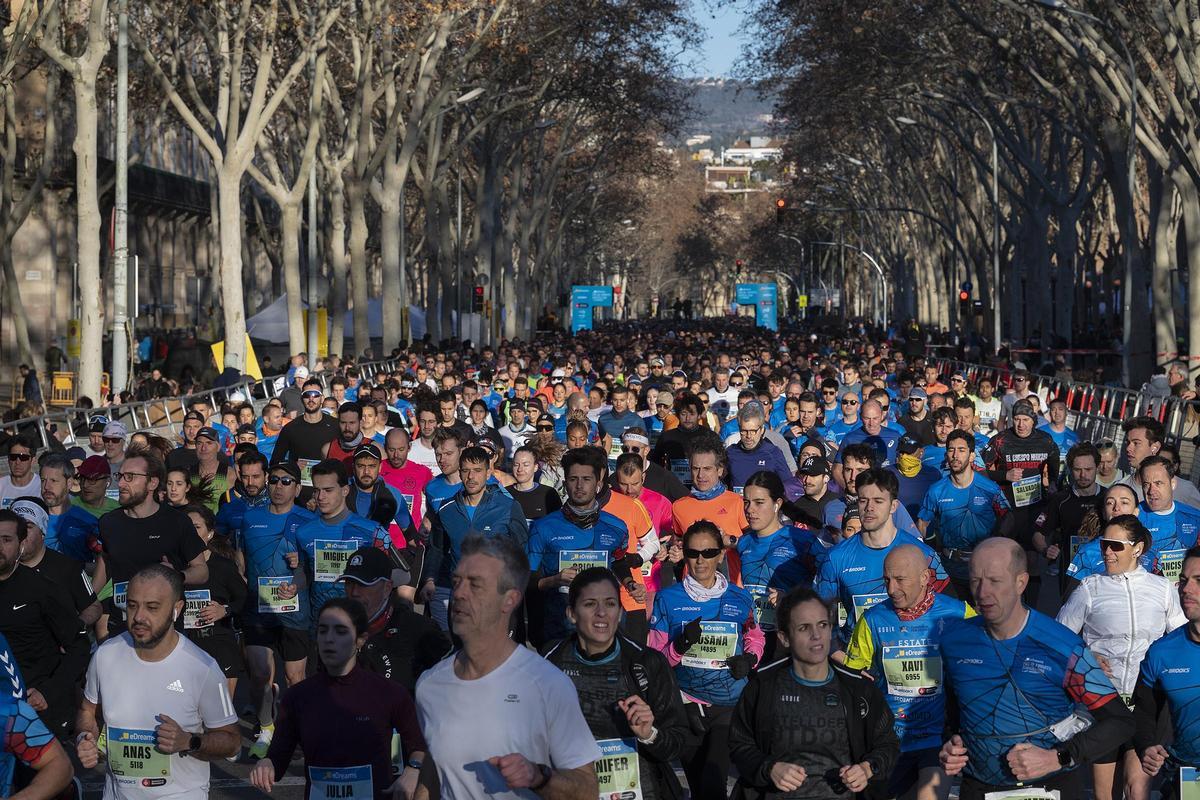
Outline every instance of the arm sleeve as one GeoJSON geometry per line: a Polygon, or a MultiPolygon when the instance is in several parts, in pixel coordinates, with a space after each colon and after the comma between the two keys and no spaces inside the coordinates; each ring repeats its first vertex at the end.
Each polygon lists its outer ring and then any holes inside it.
{"type": "Polygon", "coordinates": [[[1078,634],[1082,629],[1084,623],[1090,611],[1090,593],[1085,584],[1081,586],[1069,597],[1060,610],[1056,618],[1058,622],[1078,634]]]}
{"type": "Polygon", "coordinates": [[[748,784],[757,788],[773,788],[770,778],[770,770],[777,761],[761,751],[756,737],[757,723],[757,706],[763,680],[757,677],[749,683],[738,700],[732,716],[728,735],[730,759],[737,768],[741,780],[748,784]]]}
{"type": "Polygon", "coordinates": [[[273,466],[286,460],[285,456],[289,455],[291,434],[290,436],[289,427],[285,425],[277,435],[277,437],[270,461],[270,465],[273,466]]]}
{"type": "Polygon", "coordinates": [[[1089,649],[1082,645],[1076,647],[1064,676],[1064,688],[1071,699],[1087,708],[1095,720],[1092,726],[1071,738],[1066,745],[1073,759],[1078,763],[1088,760],[1089,754],[1108,752],[1115,749],[1134,734],[1135,723],[1131,712],[1120,698],[1117,692],[1089,649]]]}
{"type": "Polygon", "coordinates": [[[524,516],[523,510],[519,503],[514,500],[509,500],[510,514],[508,525],[509,534],[523,549],[529,539],[530,535],[528,522],[524,516]]]}
{"type": "Polygon", "coordinates": [[[1058,483],[1060,468],[1060,453],[1059,449],[1052,439],[1047,436],[1049,440],[1049,456],[1047,462],[1047,472],[1050,487],[1055,487],[1058,483]]]}
{"type": "Polygon", "coordinates": [[[1134,745],[1139,755],[1151,746],[1162,742],[1158,729],[1160,716],[1167,704],[1166,694],[1157,683],[1157,679],[1148,661],[1144,660],[1134,693],[1135,723],[1134,745]]]}
{"type": "Polygon", "coordinates": [[[26,697],[26,687],[17,662],[5,637],[0,633],[0,691],[6,692],[11,691],[11,695],[14,699],[21,700],[26,697]]]}
{"type": "Polygon", "coordinates": [[[33,709],[23,700],[18,700],[14,712],[8,717],[4,732],[5,750],[25,764],[35,768],[54,743],[54,737],[33,709]]]}
{"type": "Polygon", "coordinates": [[[872,682],[865,686],[871,709],[878,713],[869,713],[865,719],[867,751],[862,760],[870,764],[874,776],[886,776],[892,772],[900,753],[900,742],[895,730],[893,714],[882,693],[872,682]]]}
{"type": "Polygon", "coordinates": [[[753,608],[747,618],[742,624],[742,644],[743,652],[755,655],[756,663],[761,663],[762,656],[765,649],[765,635],[762,629],[755,622],[753,608]]]}
{"type": "Polygon", "coordinates": [[[239,613],[244,606],[247,594],[247,586],[246,582],[236,568],[234,564],[227,572],[226,580],[229,599],[229,606],[231,614],[239,613]]]}
{"type": "Polygon", "coordinates": [[[918,515],[919,520],[928,523],[934,520],[937,515],[937,507],[935,494],[931,491],[927,491],[924,495],[918,515]]]}
{"type": "Polygon", "coordinates": [[[655,595],[647,640],[647,645],[663,654],[669,666],[675,666],[680,663],[681,657],[671,645],[670,630],[670,622],[666,613],[667,609],[661,592],[655,595]]]}
{"type": "Polygon", "coordinates": [[[220,669],[214,662],[210,662],[210,668],[207,673],[199,701],[199,715],[206,731],[237,723],[238,719],[228,689],[228,685],[224,676],[220,669]]]}
{"type": "Polygon", "coordinates": [[[534,522],[535,523],[525,544],[525,548],[530,568],[531,574],[536,575],[540,571],[543,552],[543,546],[541,532],[543,526],[539,524],[540,520],[534,522]]]}
{"type": "Polygon", "coordinates": [[[90,644],[83,624],[74,610],[69,609],[56,599],[51,597],[44,600],[47,626],[62,650],[62,656],[50,676],[49,682],[61,688],[76,684],[79,677],[85,673],[90,659],[90,644]]]}

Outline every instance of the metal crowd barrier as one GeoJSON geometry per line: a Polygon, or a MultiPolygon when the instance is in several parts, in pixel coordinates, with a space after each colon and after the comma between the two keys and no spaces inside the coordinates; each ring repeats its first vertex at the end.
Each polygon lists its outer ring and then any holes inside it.
{"type": "MultiPolygon", "coordinates": [[[[247,379],[233,385],[183,395],[99,408],[72,407],[56,409],[38,417],[20,419],[0,425],[0,432],[33,437],[39,444],[39,450],[51,448],[52,426],[66,427],[66,436],[60,440],[68,447],[77,442],[75,427],[86,429],[87,421],[94,416],[100,415],[125,424],[131,434],[139,431],[155,433],[169,432],[169,439],[177,436],[188,406],[198,400],[207,400],[210,406],[217,409],[232,393],[241,392],[255,407],[257,412],[284,388],[284,373],[259,380],[247,379]]],[[[368,382],[382,372],[391,372],[401,364],[395,358],[357,364],[361,381],[368,382]]],[[[321,372],[314,375],[326,390],[333,373],[321,372]]]]}

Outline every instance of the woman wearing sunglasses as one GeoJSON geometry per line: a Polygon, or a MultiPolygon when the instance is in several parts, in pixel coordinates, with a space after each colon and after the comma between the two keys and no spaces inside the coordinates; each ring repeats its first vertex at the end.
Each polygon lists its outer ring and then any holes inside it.
{"type": "Polygon", "coordinates": [[[671,763],[680,756],[691,733],[670,665],[658,651],[640,646],[617,632],[622,613],[619,582],[614,574],[604,567],[591,567],[580,572],[569,585],[566,613],[576,632],[548,648],[545,657],[570,677],[583,701],[583,714],[605,757],[595,764],[602,796],[633,796],[624,793],[638,792],[640,797],[655,800],[676,800],[684,795],[671,763]]]}
{"type": "MultiPolygon", "coordinates": [[[[1104,555],[1100,546],[1100,534],[1107,523],[1121,515],[1138,515],[1138,501],[1133,489],[1126,484],[1118,484],[1109,488],[1104,494],[1098,514],[1094,511],[1087,512],[1080,524],[1078,539],[1070,544],[1074,549],[1064,582],[1062,597],[1065,602],[1082,580],[1092,575],[1103,574],[1105,570],[1104,555]]],[[[1151,555],[1147,549],[1142,551],[1141,560],[1144,567],[1152,566],[1151,555]]]]}
{"type": "MultiPolygon", "coordinates": [[[[1059,622],[1082,636],[1127,704],[1131,702],[1142,659],[1153,642],[1186,622],[1175,588],[1169,579],[1146,571],[1139,560],[1152,546],[1150,533],[1134,514],[1122,514],[1112,518],[1104,527],[1098,542],[1104,562],[1104,572],[1086,577],[1072,594],[1057,616],[1059,622]]],[[[1149,796],[1150,778],[1142,769],[1131,740],[1118,750],[1095,758],[1092,767],[1096,800],[1110,800],[1124,795],[1131,800],[1146,800],[1149,796]]]]}
{"type": "Polygon", "coordinates": [[[687,572],[681,582],[661,590],[655,597],[648,644],[666,655],[683,692],[689,723],[699,739],[686,749],[681,758],[693,798],[697,800],[725,800],[729,767],[728,734],[732,710],[747,682],[747,678],[762,656],[765,637],[755,621],[754,598],[745,590],[732,584],[718,569],[725,558],[724,536],[714,523],[704,520],[692,523],[684,533],[682,550],[687,572]]]}

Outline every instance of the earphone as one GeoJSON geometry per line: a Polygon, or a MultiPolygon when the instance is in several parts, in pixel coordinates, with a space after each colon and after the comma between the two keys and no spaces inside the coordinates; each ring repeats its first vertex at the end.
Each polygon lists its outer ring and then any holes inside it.
{"type": "Polygon", "coordinates": [[[177,611],[173,611],[173,621],[177,621],[178,619],[178,611],[176,610],[177,611]]]}

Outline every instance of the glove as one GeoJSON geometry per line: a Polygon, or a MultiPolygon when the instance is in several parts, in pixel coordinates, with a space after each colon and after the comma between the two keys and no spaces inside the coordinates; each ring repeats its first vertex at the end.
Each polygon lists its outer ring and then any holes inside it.
{"type": "Polygon", "coordinates": [[[735,680],[740,680],[747,677],[751,671],[756,665],[758,658],[754,655],[747,652],[742,654],[733,656],[726,660],[726,664],[729,668],[730,674],[735,680]]]}
{"type": "Polygon", "coordinates": [[[702,635],[700,622],[700,618],[698,617],[687,624],[679,634],[673,639],[673,646],[676,652],[681,655],[685,654],[691,647],[700,641],[702,635]]]}
{"type": "Polygon", "coordinates": [[[638,569],[643,565],[644,560],[637,552],[631,552],[617,551],[618,554],[612,563],[612,571],[619,576],[631,575],[633,570],[638,569]]]}

